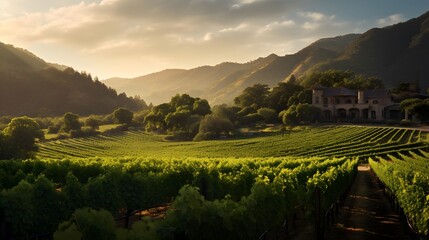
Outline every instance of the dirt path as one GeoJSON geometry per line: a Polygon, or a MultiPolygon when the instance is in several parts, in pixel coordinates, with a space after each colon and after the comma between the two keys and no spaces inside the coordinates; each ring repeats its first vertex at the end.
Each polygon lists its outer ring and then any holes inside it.
{"type": "Polygon", "coordinates": [[[377,183],[375,179],[371,174],[368,166],[359,166],[359,170],[354,183],[336,219],[335,223],[325,234],[325,239],[332,240],[348,239],[371,240],[396,239],[405,240],[409,239],[405,233],[402,225],[399,220],[399,216],[394,212],[390,204],[377,183]]]}

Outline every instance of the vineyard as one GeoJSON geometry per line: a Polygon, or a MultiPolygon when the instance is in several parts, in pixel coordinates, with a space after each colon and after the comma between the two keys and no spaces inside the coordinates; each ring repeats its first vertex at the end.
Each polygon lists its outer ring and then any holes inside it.
{"type": "MultiPolygon", "coordinates": [[[[171,237],[178,234],[186,234],[189,239],[201,239],[208,231],[212,237],[203,239],[249,239],[256,236],[284,221],[285,216],[291,215],[297,207],[304,208],[309,215],[314,213],[314,188],[319,188],[322,193],[322,206],[325,210],[334,203],[350,184],[356,171],[357,159],[339,158],[303,158],[285,157],[264,159],[260,158],[236,158],[214,159],[205,158],[169,159],[129,158],[104,158],[51,160],[1,161],[2,202],[3,220],[9,231],[3,234],[4,238],[21,238],[37,236],[44,233],[51,234],[57,229],[59,223],[69,219],[75,210],[85,207],[108,210],[110,219],[124,217],[123,213],[131,213],[135,210],[146,209],[160,203],[176,198],[172,203],[172,209],[162,221],[150,222],[159,234],[171,237]],[[238,227],[243,230],[237,232],[238,227]]],[[[65,222],[56,234],[60,240],[65,233],[75,230],[76,224],[65,222]]],[[[137,225],[137,229],[125,230],[125,235],[141,234],[138,240],[148,237],[138,227],[148,227],[137,225]]],[[[118,231],[114,228],[102,231],[118,231]]]]}
{"type": "Polygon", "coordinates": [[[338,157],[347,156],[352,157],[357,156],[366,158],[372,156],[379,156],[399,152],[416,151],[420,149],[428,150],[427,142],[428,138],[427,133],[415,130],[393,128],[346,126],[326,127],[312,128],[301,131],[293,131],[255,137],[251,138],[224,140],[196,142],[163,142],[161,137],[148,134],[142,131],[132,131],[114,136],[99,136],[87,138],[52,141],[40,144],[40,150],[37,157],[44,158],[87,157],[113,157],[117,156],[160,157],[268,157],[295,156],[323,156],[338,157]]]}
{"type": "Polygon", "coordinates": [[[399,206],[407,218],[409,224],[413,227],[416,232],[422,236],[429,236],[429,153],[420,151],[419,154],[410,151],[407,155],[400,154],[398,158],[389,154],[386,158],[369,159],[370,165],[381,181],[386,185],[388,193],[399,206]]]}
{"type": "Polygon", "coordinates": [[[418,130],[376,127],[342,126],[322,127],[268,134],[244,138],[197,142],[176,142],[164,141],[160,136],[148,134],[142,131],[131,131],[112,136],[101,136],[42,142],[36,159],[20,161],[0,161],[0,213],[1,239],[81,239],[255,239],[273,232],[277,235],[286,234],[297,214],[303,216],[323,228],[325,223],[322,218],[331,212],[353,182],[358,163],[368,159],[375,172],[397,198],[413,226],[422,234],[427,234],[428,224],[429,172],[427,134],[418,130]],[[165,206],[165,213],[160,217],[134,217],[143,211],[160,205],[165,206]]]}

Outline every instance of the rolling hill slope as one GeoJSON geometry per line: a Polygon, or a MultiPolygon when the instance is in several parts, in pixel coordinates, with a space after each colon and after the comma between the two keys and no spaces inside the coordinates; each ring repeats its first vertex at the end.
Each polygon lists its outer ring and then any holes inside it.
{"type": "Polygon", "coordinates": [[[163,102],[169,101],[170,97],[178,93],[187,93],[196,96],[208,99],[212,104],[227,103],[232,102],[234,97],[238,95],[243,89],[256,83],[262,83],[274,86],[279,82],[285,80],[291,73],[300,74],[307,69],[315,64],[337,56],[339,51],[360,35],[353,34],[329,39],[320,40],[307,47],[295,54],[287,55],[282,57],[272,54],[266,57],[262,57],[250,62],[241,64],[228,62],[213,66],[205,66],[187,70],[166,70],[156,73],[131,79],[115,78],[105,80],[104,83],[120,91],[123,91],[131,95],[139,95],[150,102],[157,104],[163,102]]]}
{"type": "Polygon", "coordinates": [[[225,63],[214,66],[208,66],[187,70],[168,70],[132,79],[108,79],[104,83],[130,94],[138,94],[148,101],[156,104],[167,101],[173,95],[177,93],[187,93],[197,96],[207,98],[212,104],[231,103],[234,97],[247,87],[257,83],[262,83],[272,86],[286,79],[292,74],[298,77],[316,71],[322,71],[330,69],[351,70],[358,74],[379,77],[387,88],[392,88],[403,82],[419,83],[422,93],[429,87],[429,69],[426,65],[429,61],[429,11],[421,16],[405,22],[382,28],[374,28],[362,34],[352,34],[318,40],[295,54],[283,56],[270,55],[245,64],[231,63],[225,63]]]}
{"type": "Polygon", "coordinates": [[[0,43],[0,115],[6,115],[19,116],[23,115],[34,116],[60,115],[69,111],[83,115],[109,113],[119,107],[127,107],[133,109],[138,109],[145,106],[144,102],[135,99],[129,98],[124,94],[117,94],[115,90],[109,88],[99,81],[94,81],[89,74],[79,73],[70,68],[64,69],[64,66],[48,63],[24,49],[16,48],[11,45],[0,43]]]}

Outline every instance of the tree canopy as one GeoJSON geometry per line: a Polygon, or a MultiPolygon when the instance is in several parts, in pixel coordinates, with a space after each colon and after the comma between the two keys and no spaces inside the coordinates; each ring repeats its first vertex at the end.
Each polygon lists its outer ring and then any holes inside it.
{"type": "Polygon", "coordinates": [[[115,117],[115,122],[121,124],[129,124],[132,122],[134,114],[130,110],[123,108],[118,108],[120,109],[116,109],[113,113],[114,119],[115,117]]]}
{"type": "Polygon", "coordinates": [[[267,97],[268,97],[270,88],[269,89],[268,85],[262,84],[256,84],[248,88],[244,89],[242,93],[234,99],[234,103],[238,106],[243,107],[256,106],[256,109],[265,106],[265,102],[267,97]]]}
{"type": "Polygon", "coordinates": [[[44,133],[40,128],[38,123],[34,120],[30,118],[26,117],[18,117],[12,119],[12,120],[0,135],[0,156],[2,159],[19,158],[24,159],[32,156],[32,155],[38,148],[35,143],[37,139],[44,139],[44,133]]]}
{"type": "Polygon", "coordinates": [[[81,125],[79,121],[79,116],[70,112],[68,112],[63,115],[63,125],[62,129],[63,131],[68,133],[69,132],[72,130],[79,130],[81,129],[81,125]]]}
{"type": "Polygon", "coordinates": [[[308,75],[301,78],[300,81],[301,85],[308,88],[314,86],[315,84],[319,84],[326,87],[343,87],[353,89],[376,89],[385,88],[381,80],[375,77],[369,77],[361,75],[358,75],[351,71],[333,70],[329,70],[322,72],[314,72],[308,75]]]}

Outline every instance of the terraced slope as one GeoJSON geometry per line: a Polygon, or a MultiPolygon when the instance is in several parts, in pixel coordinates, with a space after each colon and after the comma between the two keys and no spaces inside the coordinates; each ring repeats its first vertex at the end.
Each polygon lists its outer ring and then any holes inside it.
{"type": "Polygon", "coordinates": [[[373,156],[383,156],[399,152],[416,151],[420,149],[429,150],[426,133],[417,130],[383,127],[332,126],[305,129],[301,131],[293,131],[267,135],[262,135],[250,138],[240,139],[197,142],[165,142],[160,136],[148,134],[142,131],[132,131],[113,136],[100,136],[85,138],[54,141],[41,143],[38,157],[46,158],[83,157],[100,157],[133,156],[158,157],[174,156],[178,158],[183,157],[269,157],[292,156],[323,156],[327,157],[356,156],[367,158],[373,156]]]}

